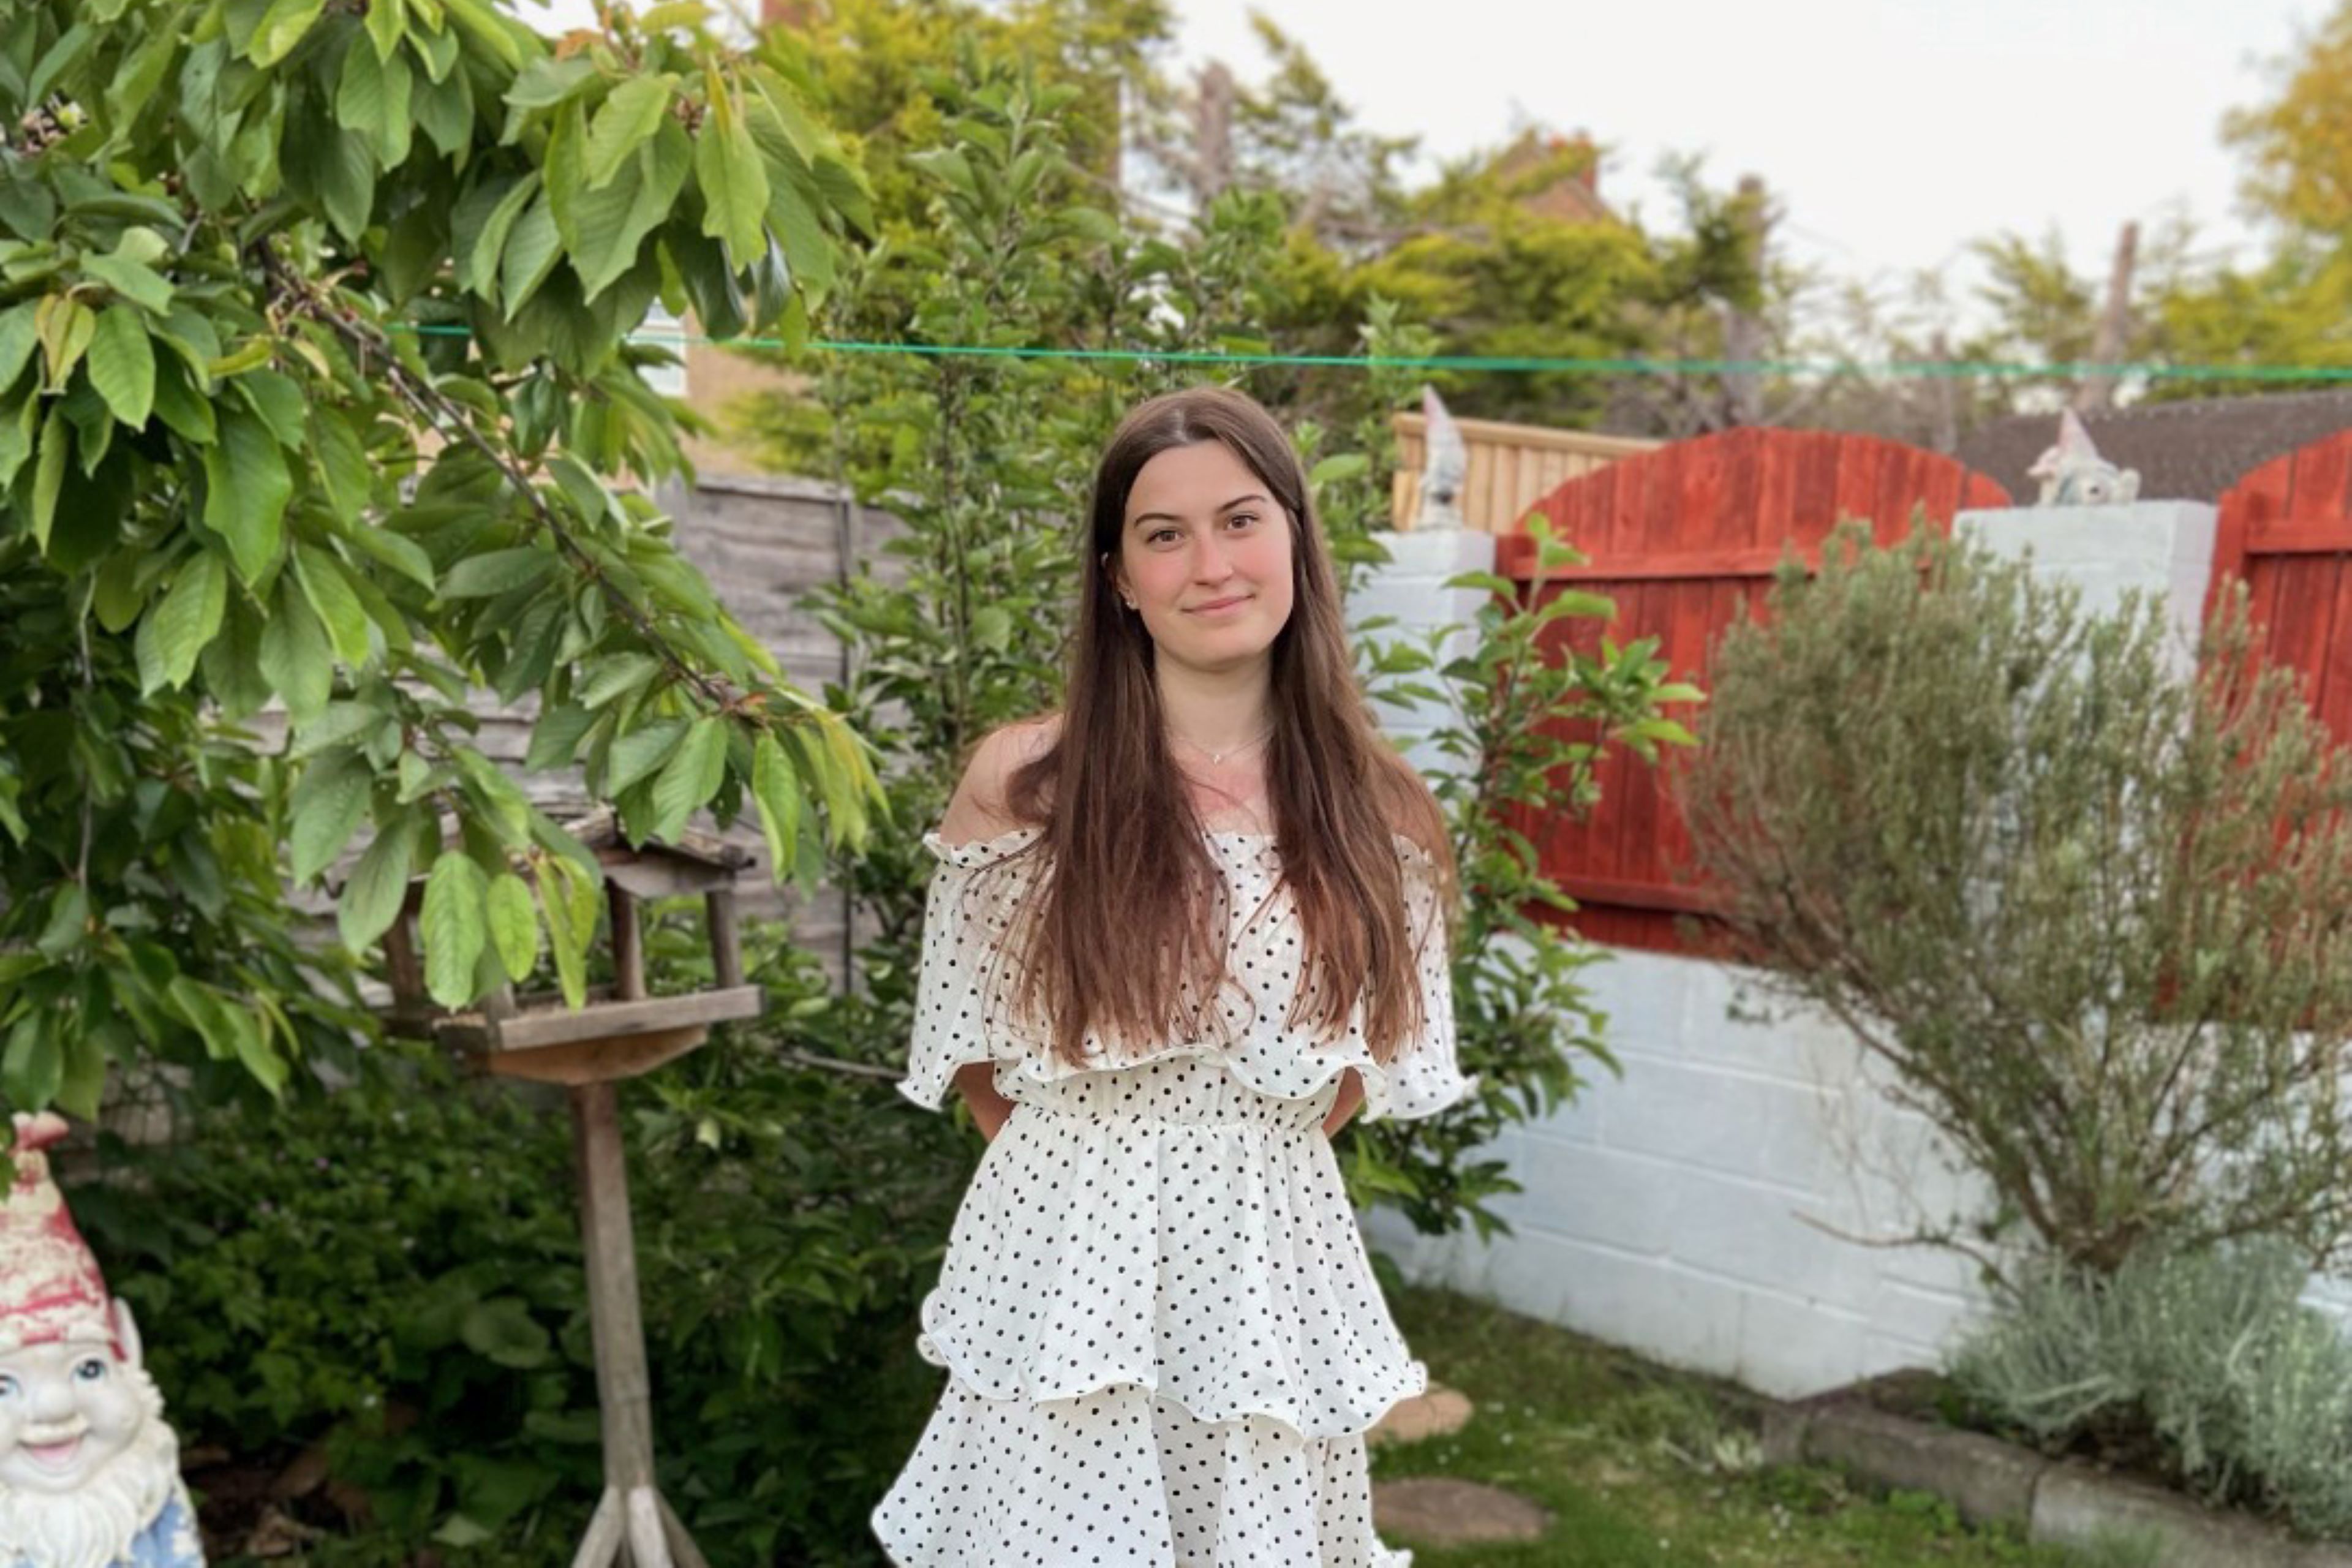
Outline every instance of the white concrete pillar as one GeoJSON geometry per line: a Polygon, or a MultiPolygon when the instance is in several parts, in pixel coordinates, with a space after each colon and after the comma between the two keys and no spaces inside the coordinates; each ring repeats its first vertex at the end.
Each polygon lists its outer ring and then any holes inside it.
{"type": "Polygon", "coordinates": [[[2189,500],[2158,500],[2110,506],[2027,508],[1961,511],[1954,521],[1955,537],[1976,541],[2005,559],[2030,558],[2036,576],[2075,584],[2082,591],[2084,610],[2099,616],[2115,612],[2126,592],[2137,590],[2161,602],[2173,632],[2169,643],[2178,673],[2192,674],[2214,554],[2218,512],[2211,504],[2189,500]]]}
{"type": "MultiPolygon", "coordinates": [[[[1367,570],[1345,608],[1351,637],[1364,621],[1382,615],[1395,617],[1394,623],[1363,635],[1426,647],[1434,637],[1440,664],[1475,648],[1476,613],[1490,596],[1482,589],[1444,586],[1449,578],[1465,572],[1493,572],[1496,540],[1490,534],[1467,529],[1383,533],[1391,561],[1367,570]]],[[[1434,731],[1453,722],[1454,716],[1425,702],[1405,709],[1381,702],[1374,709],[1379,723],[1425,777],[1457,772],[1468,763],[1438,751],[1429,739],[1434,731]]]]}

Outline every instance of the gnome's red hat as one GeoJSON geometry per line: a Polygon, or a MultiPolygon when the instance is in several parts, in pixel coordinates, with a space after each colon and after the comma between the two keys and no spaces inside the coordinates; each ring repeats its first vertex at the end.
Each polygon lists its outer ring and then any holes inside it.
{"type": "Polygon", "coordinates": [[[31,1345],[65,1341],[112,1345],[114,1338],[109,1295],[96,1259],[79,1234],[50,1172],[46,1150],[67,1134],[67,1122],[54,1113],[16,1114],[15,1181],[0,1208],[0,1355],[31,1345]]]}

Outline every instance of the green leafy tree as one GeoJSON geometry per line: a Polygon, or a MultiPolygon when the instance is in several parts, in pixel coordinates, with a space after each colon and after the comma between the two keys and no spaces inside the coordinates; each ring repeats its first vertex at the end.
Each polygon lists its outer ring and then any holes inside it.
{"type": "Polygon", "coordinates": [[[10,1103],[95,1110],[110,1061],[161,1058],[282,1090],[296,1061],[333,1051],[352,1020],[337,981],[385,929],[418,874],[431,994],[454,1005],[533,969],[544,929],[564,994],[577,1003],[598,907],[593,860],[469,744],[477,691],[537,706],[531,764],[584,769],[635,836],[669,836],[698,808],[759,813],[781,869],[815,870],[823,847],[861,840],[873,783],[863,746],[723,613],[646,500],[622,486],[677,467],[673,414],[644,384],[626,336],[657,298],[719,330],[799,322],[835,274],[835,248],[867,208],[860,176],[808,109],[781,44],[740,58],[701,32],[702,6],[674,5],[552,46],[487,1],[36,0],[0,18],[0,1090],[10,1103]],[[365,827],[371,834],[336,900],[341,952],[294,946],[281,885],[319,883],[365,827]]]}

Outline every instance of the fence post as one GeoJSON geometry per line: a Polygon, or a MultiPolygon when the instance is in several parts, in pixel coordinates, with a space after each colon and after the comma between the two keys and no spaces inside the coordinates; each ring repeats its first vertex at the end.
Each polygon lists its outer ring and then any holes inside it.
{"type": "Polygon", "coordinates": [[[2191,500],[2155,500],[2119,505],[2023,508],[1962,511],[1954,518],[1955,536],[1980,543],[2005,560],[2030,557],[2035,576],[2074,584],[2082,590],[2084,610],[2099,616],[2115,612],[2124,593],[2135,590],[2160,603],[2172,633],[2168,644],[2177,675],[2192,676],[2214,559],[2218,510],[2211,504],[2191,500]]]}

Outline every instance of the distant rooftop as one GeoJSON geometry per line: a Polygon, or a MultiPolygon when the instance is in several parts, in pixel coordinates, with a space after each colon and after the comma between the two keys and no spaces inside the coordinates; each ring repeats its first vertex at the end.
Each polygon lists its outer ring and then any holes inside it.
{"type": "MultiPolygon", "coordinates": [[[[2214,500],[2245,474],[2264,462],[2352,426],[2352,386],[2313,392],[2148,404],[2081,416],[2102,458],[2141,473],[2141,499],[2214,500]]],[[[2022,504],[2029,504],[2040,489],[2026,470],[2055,441],[2059,417],[2053,413],[2012,417],[1988,424],[1961,439],[1956,455],[1962,463],[1999,481],[2022,504]]]]}

